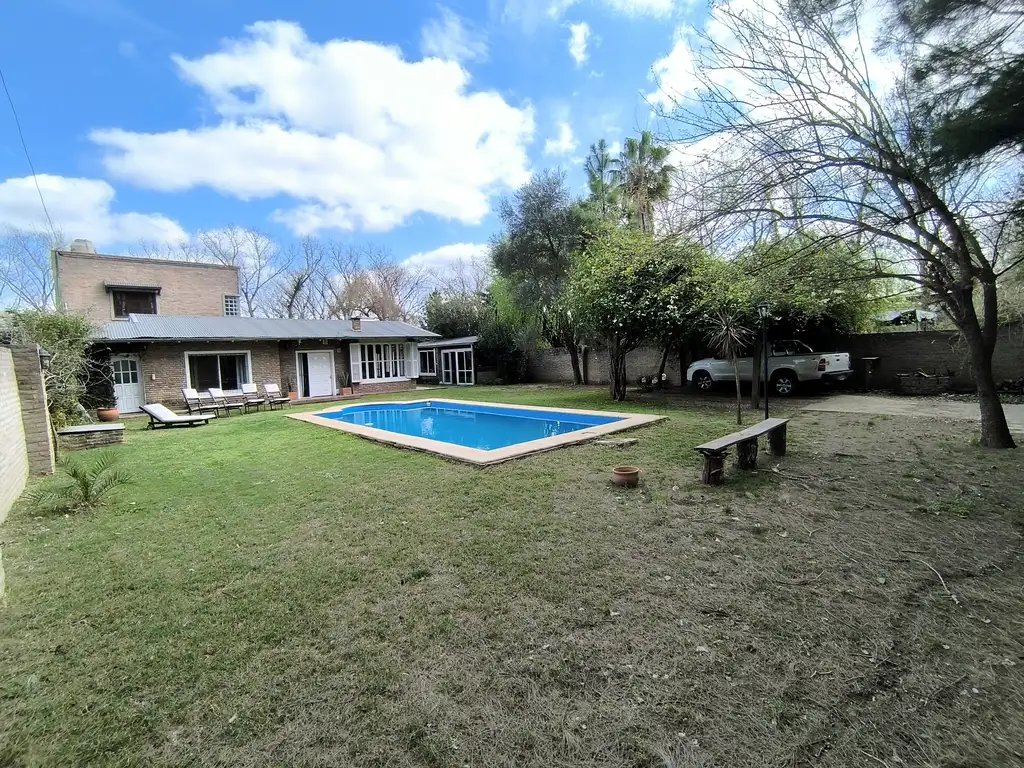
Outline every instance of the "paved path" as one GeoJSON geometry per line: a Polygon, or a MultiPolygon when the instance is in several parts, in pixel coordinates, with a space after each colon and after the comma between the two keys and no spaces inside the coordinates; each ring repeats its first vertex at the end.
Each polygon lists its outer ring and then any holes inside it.
{"type": "MultiPolygon", "coordinates": [[[[946,419],[980,421],[979,405],[974,403],[924,398],[902,397],[887,397],[867,395],[839,394],[805,406],[802,410],[815,411],[857,413],[923,417],[946,419]]],[[[1006,404],[1004,410],[1011,431],[1024,433],[1024,405],[1006,404]]]]}

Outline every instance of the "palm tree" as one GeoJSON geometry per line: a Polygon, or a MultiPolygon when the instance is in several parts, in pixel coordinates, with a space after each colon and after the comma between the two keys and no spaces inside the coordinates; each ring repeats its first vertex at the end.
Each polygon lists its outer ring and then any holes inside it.
{"type": "Polygon", "coordinates": [[[615,165],[615,161],[610,154],[606,140],[602,138],[595,144],[590,144],[590,153],[584,165],[590,192],[590,200],[595,203],[598,211],[602,218],[608,218],[617,212],[620,198],[620,190],[615,165]]]}
{"type": "Polygon", "coordinates": [[[639,139],[627,138],[619,159],[615,162],[617,175],[625,200],[627,219],[645,232],[654,233],[654,203],[668,198],[670,187],[670,177],[674,167],[666,162],[669,155],[668,147],[655,144],[650,131],[642,131],[639,139]]]}

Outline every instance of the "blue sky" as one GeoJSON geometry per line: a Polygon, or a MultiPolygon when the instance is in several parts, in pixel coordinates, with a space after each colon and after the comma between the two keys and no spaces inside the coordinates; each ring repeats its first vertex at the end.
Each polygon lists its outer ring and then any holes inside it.
{"type": "MultiPolygon", "coordinates": [[[[590,143],[603,136],[613,143],[650,125],[651,66],[665,68],[681,25],[696,26],[707,10],[679,0],[449,0],[377,0],[371,3],[246,0],[40,0],[6,5],[0,32],[0,59],[52,217],[67,239],[85,236],[106,252],[120,252],[140,240],[175,240],[230,224],[257,227],[283,242],[308,233],[385,246],[400,260],[419,253],[425,262],[478,252],[498,226],[492,210],[497,199],[544,167],[562,166],[582,192],[581,162],[590,143]]],[[[42,212],[7,104],[0,111],[0,226],[43,226],[42,212]]]]}

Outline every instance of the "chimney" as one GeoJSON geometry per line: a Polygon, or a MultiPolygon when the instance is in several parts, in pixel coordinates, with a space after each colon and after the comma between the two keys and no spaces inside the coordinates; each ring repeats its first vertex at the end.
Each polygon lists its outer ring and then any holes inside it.
{"type": "Polygon", "coordinates": [[[354,332],[358,332],[361,331],[361,318],[355,315],[351,316],[351,327],[354,332]]]}

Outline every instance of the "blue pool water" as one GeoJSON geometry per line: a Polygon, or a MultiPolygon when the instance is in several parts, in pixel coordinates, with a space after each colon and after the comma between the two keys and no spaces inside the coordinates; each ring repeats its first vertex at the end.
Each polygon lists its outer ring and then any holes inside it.
{"type": "Polygon", "coordinates": [[[551,411],[538,411],[486,405],[423,402],[419,403],[385,403],[351,406],[340,411],[320,414],[321,417],[406,435],[419,437],[481,450],[492,450],[530,441],[564,434],[596,426],[620,421],[621,417],[599,416],[551,411]]]}

